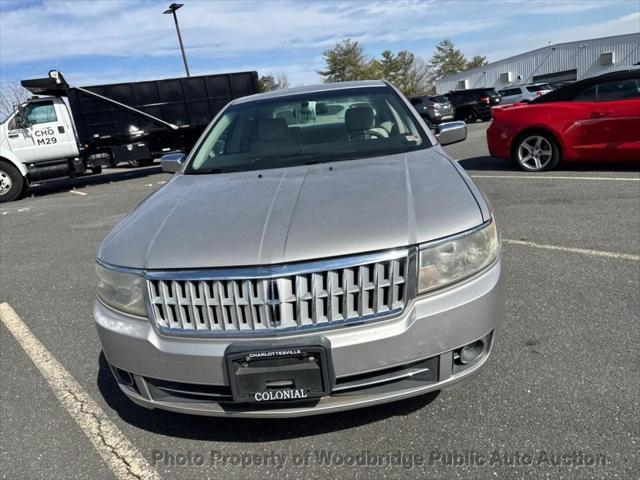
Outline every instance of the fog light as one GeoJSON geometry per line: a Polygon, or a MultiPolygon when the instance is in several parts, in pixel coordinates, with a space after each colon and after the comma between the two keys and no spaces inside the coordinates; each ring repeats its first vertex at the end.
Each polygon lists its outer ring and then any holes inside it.
{"type": "Polygon", "coordinates": [[[133,386],[134,384],[134,379],[130,372],[114,367],[114,373],[115,371],[117,377],[120,382],[121,383],[128,386],[133,386]]]}
{"type": "Polygon", "coordinates": [[[479,340],[467,345],[462,348],[459,354],[459,359],[460,363],[464,364],[468,364],[472,362],[478,358],[482,353],[484,349],[484,340],[479,340]]]}

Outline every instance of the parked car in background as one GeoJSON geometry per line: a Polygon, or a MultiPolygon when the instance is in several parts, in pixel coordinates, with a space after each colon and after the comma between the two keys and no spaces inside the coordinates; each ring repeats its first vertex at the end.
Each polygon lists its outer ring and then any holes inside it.
{"type": "Polygon", "coordinates": [[[522,102],[527,103],[553,90],[549,84],[539,83],[537,84],[522,85],[512,86],[498,91],[501,98],[501,104],[509,104],[522,102]]]}
{"type": "Polygon", "coordinates": [[[576,82],[540,97],[528,104],[509,105],[494,109],[493,120],[487,132],[487,140],[491,155],[502,158],[510,158],[523,170],[536,172],[554,169],[561,161],[632,161],[640,163],[640,68],[634,67],[603,74],[576,82]]]}
{"type": "Polygon", "coordinates": [[[446,121],[454,120],[454,109],[451,103],[447,97],[443,95],[437,95],[435,96],[417,96],[408,98],[410,102],[419,114],[425,121],[429,127],[432,127],[446,121]]]}
{"type": "Polygon", "coordinates": [[[455,118],[459,120],[463,120],[467,123],[474,123],[479,119],[485,121],[491,120],[492,114],[492,107],[500,104],[501,100],[495,89],[491,88],[474,88],[476,89],[458,90],[450,91],[447,96],[455,109],[455,118]]]}
{"type": "Polygon", "coordinates": [[[384,81],[361,81],[300,87],[233,100],[212,122],[187,158],[162,158],[163,169],[177,174],[114,227],[100,246],[97,259],[98,295],[93,314],[107,361],[121,390],[133,401],[146,407],[213,416],[286,417],[320,414],[390,402],[442,389],[475,376],[491,352],[495,330],[504,314],[499,234],[487,203],[465,171],[440,146],[466,138],[466,126],[461,122],[442,123],[437,136],[430,132],[402,94],[384,81]],[[320,123],[306,115],[281,114],[310,110],[314,104],[325,119],[320,123]]]}

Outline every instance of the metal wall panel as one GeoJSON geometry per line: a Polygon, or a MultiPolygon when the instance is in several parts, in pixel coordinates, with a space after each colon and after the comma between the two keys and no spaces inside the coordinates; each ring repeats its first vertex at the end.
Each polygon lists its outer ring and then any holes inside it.
{"type": "Polygon", "coordinates": [[[633,65],[640,61],[640,33],[623,35],[551,45],[464,72],[445,77],[436,83],[436,93],[444,93],[457,88],[459,81],[467,80],[468,88],[491,87],[501,89],[513,85],[532,83],[534,77],[573,69],[577,69],[577,80],[613,68],[633,65]],[[601,66],[600,55],[607,52],[614,52],[615,61],[613,65],[601,66]],[[501,75],[511,71],[511,82],[501,82],[501,75]]]}

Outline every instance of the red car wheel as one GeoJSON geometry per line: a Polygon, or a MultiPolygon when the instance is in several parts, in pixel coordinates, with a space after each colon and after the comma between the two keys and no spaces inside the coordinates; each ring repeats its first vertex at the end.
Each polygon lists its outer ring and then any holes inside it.
{"type": "Polygon", "coordinates": [[[560,150],[556,141],[550,135],[539,132],[534,132],[520,136],[515,143],[512,154],[513,159],[522,170],[533,172],[540,172],[554,169],[558,164],[560,160],[560,150]]]}

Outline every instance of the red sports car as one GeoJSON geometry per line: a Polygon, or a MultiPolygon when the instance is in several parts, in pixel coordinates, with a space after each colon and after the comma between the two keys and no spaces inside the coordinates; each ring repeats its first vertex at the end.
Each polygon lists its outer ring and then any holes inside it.
{"type": "Polygon", "coordinates": [[[561,88],[538,98],[527,104],[518,104],[493,108],[493,120],[486,133],[489,149],[492,156],[514,160],[523,170],[536,172],[554,169],[561,161],[631,161],[640,163],[640,66],[594,76],[561,88]]]}

